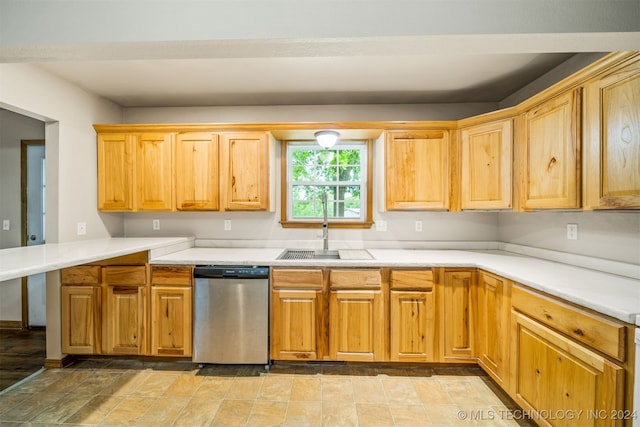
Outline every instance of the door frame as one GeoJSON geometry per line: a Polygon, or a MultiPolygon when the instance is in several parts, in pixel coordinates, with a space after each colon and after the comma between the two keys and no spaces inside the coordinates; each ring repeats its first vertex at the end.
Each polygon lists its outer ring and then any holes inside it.
{"type": "MultiPolygon", "coordinates": [[[[27,147],[30,145],[45,145],[45,140],[38,139],[40,140],[21,140],[21,246],[27,246],[27,147]]],[[[28,286],[27,277],[22,277],[21,282],[22,317],[21,323],[22,329],[27,329],[29,321],[28,286]]]]}

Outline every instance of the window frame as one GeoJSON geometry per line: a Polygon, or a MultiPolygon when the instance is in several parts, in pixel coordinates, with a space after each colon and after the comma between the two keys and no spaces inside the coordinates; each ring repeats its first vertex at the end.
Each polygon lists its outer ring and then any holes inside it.
{"type": "MultiPolygon", "coordinates": [[[[372,189],[373,175],[373,140],[364,138],[363,139],[343,140],[337,144],[348,146],[354,143],[363,144],[366,155],[363,163],[366,168],[363,189],[365,192],[365,199],[362,203],[362,208],[364,212],[360,219],[351,220],[343,219],[335,219],[329,218],[329,224],[330,228],[369,228],[373,225],[372,214],[372,203],[373,193],[372,189]]],[[[322,219],[311,219],[295,220],[288,217],[290,209],[289,190],[289,175],[288,171],[289,155],[289,147],[302,143],[317,144],[312,140],[304,140],[285,140],[281,141],[281,187],[280,191],[281,201],[281,205],[280,210],[281,218],[280,222],[283,228],[320,228],[322,225],[322,219]]]]}

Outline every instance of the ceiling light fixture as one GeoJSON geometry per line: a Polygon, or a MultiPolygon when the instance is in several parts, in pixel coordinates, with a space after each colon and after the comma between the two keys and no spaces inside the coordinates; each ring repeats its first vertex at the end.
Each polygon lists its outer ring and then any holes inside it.
{"type": "Polygon", "coordinates": [[[321,130],[323,131],[318,131],[314,133],[314,135],[319,145],[326,149],[333,147],[337,141],[339,136],[339,132],[332,130],[321,130]]]}

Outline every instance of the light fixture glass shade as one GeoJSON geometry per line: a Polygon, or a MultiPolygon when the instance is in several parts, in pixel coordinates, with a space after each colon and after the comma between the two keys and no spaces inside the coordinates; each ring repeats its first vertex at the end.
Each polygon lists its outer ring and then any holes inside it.
{"type": "Polygon", "coordinates": [[[338,139],[339,135],[338,131],[328,130],[324,130],[322,131],[317,131],[314,135],[319,145],[326,149],[330,148],[335,145],[338,139]]]}

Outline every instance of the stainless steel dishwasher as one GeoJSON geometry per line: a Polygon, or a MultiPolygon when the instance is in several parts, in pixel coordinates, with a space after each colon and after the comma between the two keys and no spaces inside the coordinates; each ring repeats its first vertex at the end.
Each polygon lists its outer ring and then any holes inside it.
{"type": "Polygon", "coordinates": [[[268,288],[268,267],[246,266],[217,266],[197,266],[194,270],[195,287],[194,298],[194,350],[193,361],[202,364],[208,363],[227,364],[268,364],[269,357],[268,336],[269,303],[268,288]]]}

